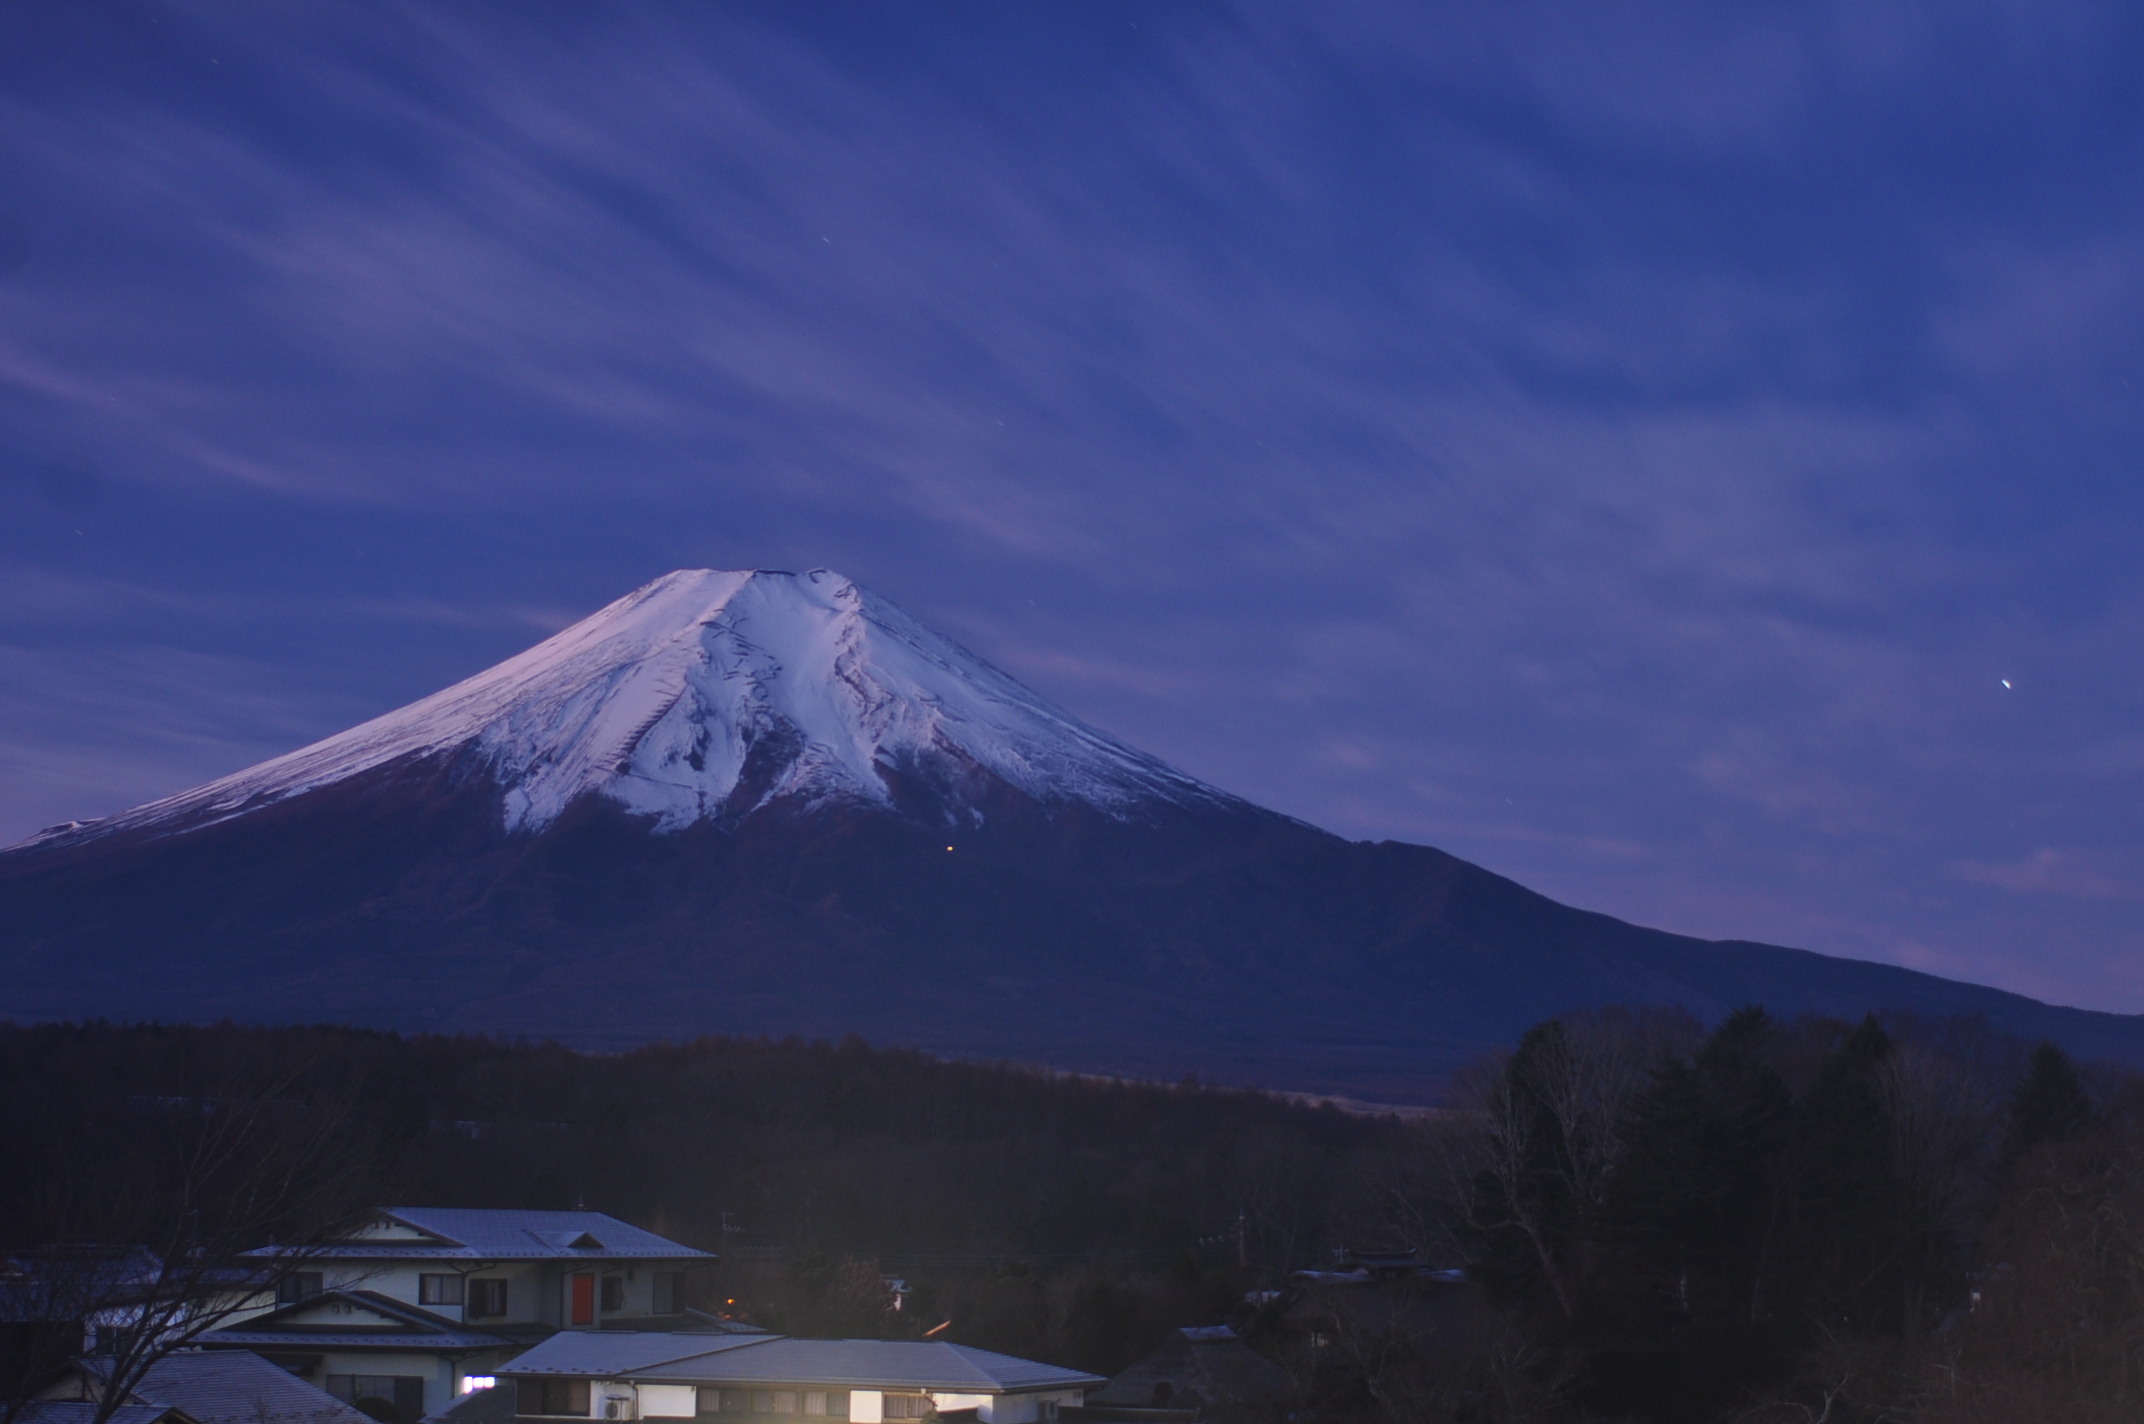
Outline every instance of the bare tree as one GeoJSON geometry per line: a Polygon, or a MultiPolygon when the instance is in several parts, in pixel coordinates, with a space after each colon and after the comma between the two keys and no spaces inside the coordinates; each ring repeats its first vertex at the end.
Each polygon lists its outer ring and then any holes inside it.
{"type": "Polygon", "coordinates": [[[57,1143],[45,1138],[39,1179],[45,1190],[15,1231],[43,1231],[44,1239],[7,1253],[5,1295],[12,1327],[0,1359],[0,1424],[13,1424],[22,1407],[82,1358],[98,1406],[91,1424],[107,1424],[159,1360],[229,1323],[273,1306],[292,1279],[318,1260],[329,1230],[365,1205],[376,1161],[370,1132],[351,1122],[342,1101],[299,1090],[304,1071],[291,1067],[206,1095],[76,1101],[77,1131],[57,1143]]]}
{"type": "Polygon", "coordinates": [[[1575,1315],[1578,1284],[1587,1263],[1572,1256],[1572,1224],[1597,1209],[1621,1151],[1620,1122],[1658,1064],[1695,1046],[1702,1027],[1685,1012],[1612,1009],[1567,1017],[1532,1031],[1518,1052],[1493,1069],[1478,1070],[1462,1081],[1463,1107],[1478,1125],[1467,1150],[1450,1157],[1451,1187],[1452,1208],[1473,1235],[1516,1230],[1530,1243],[1563,1317],[1575,1315]],[[1485,1178],[1496,1187],[1490,1193],[1474,1189],[1485,1178]]]}
{"type": "Polygon", "coordinates": [[[1903,1319],[1909,1333],[1923,1323],[1928,1291],[1946,1269],[1963,1269],[1956,1255],[1987,1210],[1994,1143],[1998,1137],[2003,1101],[1955,1057],[1909,1043],[1894,1050],[1880,1063],[1877,1081],[1889,1132],[1893,1168],[1903,1196],[1897,1246],[1902,1265],[1903,1319]]]}

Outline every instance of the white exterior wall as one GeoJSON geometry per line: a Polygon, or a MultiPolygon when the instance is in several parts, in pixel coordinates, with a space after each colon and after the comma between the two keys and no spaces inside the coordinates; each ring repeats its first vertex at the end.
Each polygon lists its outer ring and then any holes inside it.
{"type": "Polygon", "coordinates": [[[979,1419],[988,1417],[982,1411],[987,1410],[995,1396],[980,1394],[968,1394],[933,1392],[930,1397],[934,1408],[942,1412],[972,1408],[977,1409],[979,1419]]]}
{"type": "Polygon", "coordinates": [[[694,1418],[697,1413],[697,1387],[689,1385],[670,1385],[644,1384],[637,1387],[642,1418],[694,1418]]]}
{"type": "Polygon", "coordinates": [[[486,1323],[543,1321],[564,1325],[570,1320],[571,1278],[582,1273],[594,1277],[597,1322],[650,1315],[654,1304],[653,1270],[666,1269],[683,1273],[685,1264],[567,1260],[493,1263],[453,1261],[419,1263],[347,1262],[325,1272],[328,1289],[368,1289],[483,1329],[486,1323]],[[504,1278],[508,1283],[507,1314],[501,1317],[472,1317],[467,1314],[467,1280],[504,1278]],[[421,1302],[419,1276],[426,1274],[461,1274],[465,1280],[464,1307],[426,1305],[421,1302]],[[624,1282],[624,1307],[606,1311],[602,1307],[603,1280],[615,1276],[624,1282]]]}
{"type": "Polygon", "coordinates": [[[324,1288],[331,1290],[370,1290],[410,1304],[418,1304],[418,1277],[420,1273],[453,1272],[452,1266],[422,1267],[396,1262],[324,1261],[321,1266],[324,1288]]]}
{"type": "Polygon", "coordinates": [[[883,1424],[883,1391],[857,1389],[850,1392],[850,1409],[849,1418],[853,1424],[883,1424]]]}
{"type": "MultiPolygon", "coordinates": [[[[1044,1401],[1054,1401],[1062,1407],[1079,1407],[1083,1400],[1084,1390],[1067,1390],[980,1397],[981,1401],[977,1407],[979,1424],[1031,1424],[1040,1417],[1040,1404],[1044,1401]]],[[[960,1405],[940,1407],[967,1407],[960,1405]]]]}
{"type": "MultiPolygon", "coordinates": [[[[623,1260],[557,1258],[537,1261],[484,1262],[461,1259],[430,1261],[323,1259],[318,1264],[325,1290],[369,1290],[477,1327],[508,1322],[545,1322],[564,1326],[570,1321],[570,1280],[577,1273],[594,1276],[597,1323],[649,1316],[654,1310],[654,1276],[657,1271],[675,1272],[681,1277],[695,1261],[623,1260]],[[469,1317],[466,1312],[468,1279],[505,1279],[508,1283],[507,1313],[502,1317],[469,1317]],[[464,1306],[428,1305],[420,1300],[420,1275],[462,1275],[465,1281],[464,1306]],[[601,1307],[603,1281],[614,1276],[624,1283],[624,1305],[608,1312],[601,1307]]],[[[265,1295],[247,1316],[276,1308],[274,1299],[265,1295]]],[[[302,1269],[317,1268],[309,1262],[302,1269]]]]}

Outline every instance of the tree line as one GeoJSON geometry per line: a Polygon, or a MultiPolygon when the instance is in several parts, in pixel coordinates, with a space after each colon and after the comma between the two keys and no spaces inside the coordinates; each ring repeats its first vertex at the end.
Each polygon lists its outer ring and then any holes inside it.
{"type": "Polygon", "coordinates": [[[842,1043],[713,1038],[598,1055],[542,1043],[315,1028],[79,1024],[0,1027],[0,1261],[93,1245],[141,1244],[201,1271],[265,1240],[300,1241],[369,1206],[590,1207],[721,1255],[692,1302],[791,1334],[943,1338],[1110,1375],[1184,1326],[1225,1323],[1290,1370],[1297,1388],[1273,1408],[1298,1420],[1926,1421],[2129,1418],[2144,1397],[2144,1094],[2136,1079],[1966,1022],[1771,1020],[1749,1008],[1708,1029],[1681,1012],[1611,1011],[1558,1018],[1460,1078],[1428,1117],[1365,1116],[1212,1085],[1128,1083],[842,1043]],[[1416,1251],[1430,1265],[1465,1265],[1468,1286],[1304,1284],[1340,1248],[1416,1251]]]}
{"type": "Polygon", "coordinates": [[[2142,1397],[2134,1347],[2144,1341],[2144,1217],[2135,1217],[2144,1140],[2135,1078],[2108,1070],[2094,1083],[2052,1043],[2028,1049],[1976,1025],[1808,1019],[1784,1025],[1749,1007],[1705,1031],[1681,1013],[1611,1012],[1544,1023],[1462,1086],[1463,1109],[1433,1137],[1442,1181],[1424,1225],[1469,1260],[1481,1307],[1470,1328],[1400,1362],[1391,1397],[1441,1398],[1450,1416],[1686,1421],[2085,1420],[2133,1416],[2142,1397]]]}

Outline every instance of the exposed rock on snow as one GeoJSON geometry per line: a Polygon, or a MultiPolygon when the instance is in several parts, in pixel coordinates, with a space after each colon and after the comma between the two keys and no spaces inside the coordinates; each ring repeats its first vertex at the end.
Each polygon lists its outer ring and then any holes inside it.
{"type": "Polygon", "coordinates": [[[37,840],[76,840],[123,829],[191,830],[402,760],[456,752],[502,787],[507,830],[541,832],[582,795],[602,795],[672,831],[702,819],[735,818],[773,800],[890,802],[886,772],[896,770],[948,791],[955,814],[981,815],[959,795],[994,777],[1043,802],[1083,802],[1122,819],[1144,804],[1217,805],[1233,799],[1088,726],[884,600],[832,572],[689,570],[660,578],[512,659],[407,707],[205,786],[100,821],[55,827],[37,840]]]}

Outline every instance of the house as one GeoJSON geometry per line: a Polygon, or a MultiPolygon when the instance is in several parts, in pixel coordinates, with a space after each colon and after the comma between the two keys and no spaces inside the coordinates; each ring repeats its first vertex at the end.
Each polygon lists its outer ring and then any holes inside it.
{"type": "Polygon", "coordinates": [[[1111,1379],[1103,1389],[1087,1394],[1086,1403],[1091,1418],[1097,1409],[1190,1411],[1190,1417],[1204,1421],[1225,1421],[1277,1413],[1293,1392],[1288,1372],[1247,1346],[1227,1325],[1178,1329],[1158,1348],[1111,1379]]]}
{"type": "Polygon", "coordinates": [[[253,1314],[199,1337],[203,1347],[256,1351],[346,1402],[368,1398],[389,1401],[404,1424],[450,1407],[461,1393],[487,1385],[498,1367],[535,1342],[561,1329],[605,1329],[685,1320],[687,1270],[713,1263],[714,1257],[597,1212],[397,1208],[378,1211],[324,1243],[262,1249],[258,1256],[295,1255],[298,1268],[283,1275],[279,1298],[253,1314]]]}
{"type": "Polygon", "coordinates": [[[376,1292],[329,1289],[304,1300],[198,1337],[199,1345],[214,1351],[248,1351],[343,1402],[381,1401],[392,1408],[370,1407],[374,1413],[391,1413],[395,1424],[408,1424],[451,1403],[458,1393],[490,1384],[492,1371],[526,1347],[528,1341],[464,1326],[445,1317],[376,1292]]]}
{"type": "MultiPolygon", "coordinates": [[[[180,1350],[154,1361],[128,1394],[128,1405],[180,1411],[195,1424],[374,1424],[369,1417],[261,1357],[248,1352],[180,1350]]],[[[95,1402],[103,1397],[111,1366],[108,1359],[93,1356],[82,1359],[63,1379],[41,1393],[44,1400],[95,1402]]]]}
{"type": "Polygon", "coordinates": [[[568,1332],[554,1335],[500,1371],[500,1388],[515,1388],[515,1416],[522,1421],[603,1420],[755,1421],[760,1424],[823,1424],[844,1420],[865,1424],[969,1413],[982,1424],[1027,1424],[1055,1420],[1063,1409],[1079,1407],[1087,1390],[1105,1383],[1100,1377],[963,1346],[935,1341],[813,1340],[777,1336],[672,1331],[629,1333],[568,1332]]]}
{"type": "Polygon", "coordinates": [[[143,1330],[158,1334],[182,1332],[227,1302],[255,1298],[266,1304],[266,1291],[259,1274],[245,1267],[222,1268],[195,1262],[169,1262],[143,1246],[75,1244],[47,1247],[0,1259],[0,1345],[19,1358],[32,1349],[59,1359],[110,1348],[111,1337],[143,1330]]]}
{"type": "Polygon", "coordinates": [[[381,1210],[324,1244],[289,1249],[303,1252],[305,1266],[284,1282],[281,1306],[327,1289],[356,1289],[375,1292],[468,1324],[516,1323],[566,1328],[679,1316],[684,1307],[684,1272],[694,1265],[712,1265],[712,1256],[598,1212],[420,1208],[381,1210]]]}
{"type": "Polygon", "coordinates": [[[1323,1349],[1340,1335],[1370,1336],[1395,1331],[1420,1339],[1455,1338],[1462,1332],[1473,1294],[1463,1268],[1433,1268],[1415,1252],[1366,1252],[1345,1250],[1336,1252],[1332,1270],[1298,1270],[1288,1277],[1288,1290],[1268,1306],[1284,1335],[1312,1349],[1323,1349]]]}

